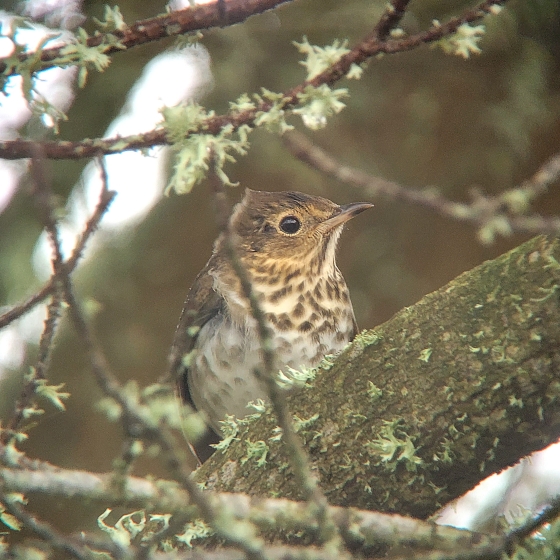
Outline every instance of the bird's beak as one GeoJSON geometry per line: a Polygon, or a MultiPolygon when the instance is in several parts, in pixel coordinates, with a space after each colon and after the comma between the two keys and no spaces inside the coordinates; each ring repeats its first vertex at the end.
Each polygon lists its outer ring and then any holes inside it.
{"type": "Polygon", "coordinates": [[[341,225],[353,218],[365,210],[374,206],[372,203],[364,202],[357,202],[339,206],[339,211],[322,223],[321,227],[324,231],[328,231],[341,225]]]}

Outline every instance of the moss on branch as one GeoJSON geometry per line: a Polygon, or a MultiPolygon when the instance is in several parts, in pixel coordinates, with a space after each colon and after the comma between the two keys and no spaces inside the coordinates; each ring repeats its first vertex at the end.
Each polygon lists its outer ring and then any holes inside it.
{"type": "MultiPolygon", "coordinates": [[[[521,458],[557,440],[560,434],[560,239],[540,236],[497,258],[468,271],[372,331],[364,332],[345,350],[331,369],[319,372],[312,387],[290,397],[291,411],[302,419],[318,415],[312,424],[299,430],[330,503],[427,518],[443,506],[467,491],[488,475],[514,464],[521,458]],[[377,388],[372,399],[372,384],[377,388]]],[[[266,496],[301,497],[278,437],[274,437],[275,418],[267,413],[243,430],[225,453],[218,452],[196,472],[197,481],[205,481],[207,488],[266,496]],[[247,454],[247,442],[267,442],[266,462],[257,463],[247,454]]]]}

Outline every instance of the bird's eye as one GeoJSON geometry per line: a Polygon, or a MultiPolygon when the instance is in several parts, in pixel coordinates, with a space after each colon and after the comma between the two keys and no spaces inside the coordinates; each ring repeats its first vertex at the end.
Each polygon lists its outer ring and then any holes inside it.
{"type": "Polygon", "coordinates": [[[281,230],[285,233],[290,234],[294,234],[298,232],[301,227],[301,222],[297,217],[293,216],[287,216],[281,219],[279,226],[281,230]]]}

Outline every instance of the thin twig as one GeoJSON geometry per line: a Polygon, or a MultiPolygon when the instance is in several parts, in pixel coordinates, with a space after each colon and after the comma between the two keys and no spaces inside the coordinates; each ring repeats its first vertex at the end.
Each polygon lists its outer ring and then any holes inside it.
{"type": "Polygon", "coordinates": [[[29,312],[35,307],[46,299],[54,290],[54,283],[51,277],[43,286],[40,290],[21,303],[16,305],[7,311],[0,315],[0,330],[29,312]]]}
{"type": "Polygon", "coordinates": [[[519,189],[524,191],[530,199],[534,198],[545,192],[551,184],[557,181],[560,177],[560,153],[556,153],[550,158],[535,172],[531,178],[525,181],[520,185],[519,189]]]}
{"type": "MultiPolygon", "coordinates": [[[[116,192],[108,190],[106,178],[106,171],[103,171],[104,164],[100,163],[102,170],[102,187],[100,198],[92,215],[89,219],[69,259],[62,264],[63,274],[70,274],[75,268],[84,251],[87,242],[98,226],[103,216],[116,196],[116,192]]],[[[0,330],[30,311],[55,291],[56,283],[56,277],[52,276],[44,285],[41,289],[25,301],[17,305],[0,315],[0,330]]]]}
{"type": "Polygon", "coordinates": [[[64,285],[64,297],[69,306],[69,315],[89,355],[90,362],[94,376],[103,393],[114,400],[121,406],[123,425],[129,437],[141,438],[158,444],[161,448],[164,462],[173,477],[185,488],[194,504],[198,507],[203,519],[212,527],[221,538],[243,550],[250,560],[265,560],[262,540],[256,538],[252,539],[241,537],[242,531],[236,531],[236,524],[226,518],[225,511],[218,512],[191,477],[186,468],[186,459],[177,453],[174,440],[165,427],[156,424],[125,394],[116,378],[111,372],[106,359],[86,320],[69,282],[64,285]]]}
{"type": "Polygon", "coordinates": [[[392,0],[387,6],[386,10],[378,22],[373,31],[373,35],[379,40],[384,40],[399,23],[404,16],[410,0],[392,0]]]}
{"type": "Polygon", "coordinates": [[[20,397],[16,400],[13,413],[4,430],[0,434],[0,442],[6,445],[16,438],[27,417],[26,413],[31,407],[36,395],[40,382],[46,380],[46,372],[54,343],[54,339],[61,313],[62,297],[59,283],[57,279],[61,273],[63,260],[60,241],[52,201],[52,190],[39,146],[36,146],[35,156],[31,161],[31,171],[34,186],[33,193],[35,204],[51,243],[52,249],[51,261],[53,270],[53,292],[50,303],[47,307],[47,316],[40,339],[38,357],[35,365],[26,377],[20,397]]]}
{"type": "Polygon", "coordinates": [[[509,554],[513,554],[514,546],[522,542],[548,523],[551,523],[560,517],[560,497],[557,497],[544,511],[537,516],[527,521],[525,524],[511,532],[507,537],[505,550],[509,554]]]}
{"type": "Polygon", "coordinates": [[[450,201],[433,189],[415,189],[371,175],[359,169],[344,165],[329,153],[315,144],[305,135],[295,130],[283,136],[284,144],[293,155],[311,167],[346,184],[359,189],[369,197],[384,196],[393,200],[401,200],[431,209],[439,214],[452,219],[471,223],[481,228],[495,220],[503,219],[510,227],[511,231],[530,233],[560,233],[560,217],[544,217],[536,214],[528,215],[520,215],[512,211],[509,201],[515,196],[520,195],[528,201],[544,192],[549,185],[560,178],[560,154],[556,154],[551,158],[527,181],[520,186],[503,192],[496,196],[487,196],[477,192],[472,203],[468,204],[450,201]]]}
{"type": "Polygon", "coordinates": [[[93,554],[89,551],[71,539],[62,535],[45,522],[40,521],[35,517],[29,514],[15,502],[4,494],[3,490],[0,486],[0,506],[13,516],[26,528],[34,533],[55,549],[63,551],[80,560],[92,560],[93,554]]]}
{"type": "Polygon", "coordinates": [[[286,392],[280,388],[276,380],[276,354],[272,338],[272,334],[252,286],[251,279],[237,253],[233,233],[229,228],[227,200],[224,184],[214,169],[211,178],[217,212],[218,226],[224,240],[224,248],[234,271],[239,280],[243,294],[249,303],[251,313],[256,322],[262,355],[262,370],[258,369],[255,373],[264,383],[278,421],[287,450],[287,454],[304,497],[315,507],[313,513],[319,521],[319,536],[324,542],[334,541],[340,545],[340,536],[336,526],[330,517],[327,500],[312,472],[308,456],[293,425],[293,421],[286,399],[286,392]]]}
{"type": "MultiPolygon", "coordinates": [[[[352,50],[311,80],[307,80],[283,93],[281,106],[277,108],[286,111],[298,105],[301,95],[308,86],[332,85],[346,76],[353,65],[360,65],[378,54],[393,54],[414,49],[422,45],[432,43],[455,33],[461,25],[478,21],[490,12],[494,7],[503,5],[507,0],[485,0],[476,7],[467,11],[443,24],[434,25],[427,30],[404,38],[379,41],[375,30],[354,46],[352,50]]],[[[110,154],[133,150],[139,150],[156,146],[170,144],[165,131],[160,128],[147,133],[124,137],[117,137],[106,139],[85,139],[77,142],[61,141],[42,142],[45,157],[52,159],[80,159],[101,154],[110,154]]],[[[217,135],[227,126],[231,127],[233,132],[243,125],[254,127],[256,119],[264,112],[268,112],[273,104],[267,100],[257,103],[255,108],[242,111],[231,111],[223,115],[212,116],[203,121],[199,127],[185,134],[185,138],[201,133],[217,135]]],[[[27,140],[0,141],[0,157],[6,159],[18,159],[30,157],[31,146],[27,140]]]]}

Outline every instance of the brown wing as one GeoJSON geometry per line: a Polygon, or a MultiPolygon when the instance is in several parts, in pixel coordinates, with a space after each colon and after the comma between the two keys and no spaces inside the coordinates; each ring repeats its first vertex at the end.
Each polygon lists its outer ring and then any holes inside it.
{"type": "Polygon", "coordinates": [[[171,379],[176,381],[182,399],[195,408],[189,390],[187,380],[188,367],[184,364],[184,359],[194,348],[200,329],[210,320],[224,309],[224,300],[213,288],[213,278],[208,272],[212,261],[209,262],[196,278],[188,294],[176,331],[169,358],[171,379]]]}

